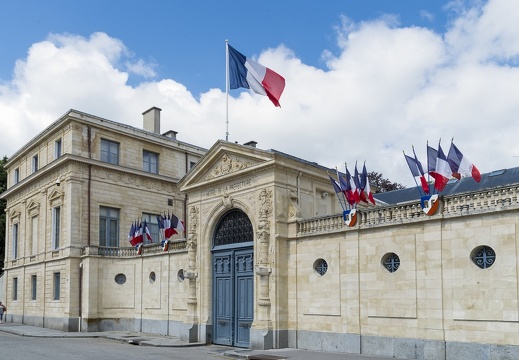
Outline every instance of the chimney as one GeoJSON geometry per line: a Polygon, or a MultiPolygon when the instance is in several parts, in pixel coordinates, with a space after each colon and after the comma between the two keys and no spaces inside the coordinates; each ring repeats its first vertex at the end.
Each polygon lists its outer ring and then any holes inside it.
{"type": "Polygon", "coordinates": [[[153,107],[142,113],[143,117],[143,129],[146,131],[152,132],[158,134],[160,134],[160,113],[161,109],[157,107],[153,107]]]}
{"type": "Polygon", "coordinates": [[[165,133],[162,135],[170,138],[173,140],[177,140],[176,134],[177,136],[178,132],[173,130],[170,130],[165,133]]]}
{"type": "Polygon", "coordinates": [[[252,147],[256,148],[257,142],[252,140],[250,141],[249,141],[243,144],[243,145],[252,147]]]}

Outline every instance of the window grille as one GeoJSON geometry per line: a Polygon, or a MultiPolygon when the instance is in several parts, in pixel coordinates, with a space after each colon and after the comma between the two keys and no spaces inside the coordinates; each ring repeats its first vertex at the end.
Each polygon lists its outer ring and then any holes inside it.
{"type": "Polygon", "coordinates": [[[398,269],[400,265],[400,260],[397,254],[393,253],[387,253],[383,258],[382,263],[385,269],[390,272],[392,273],[398,270],[398,269]]]}
{"type": "Polygon", "coordinates": [[[471,258],[475,265],[482,269],[486,269],[490,267],[495,263],[496,257],[495,251],[491,247],[485,246],[479,246],[472,251],[471,258]]]}

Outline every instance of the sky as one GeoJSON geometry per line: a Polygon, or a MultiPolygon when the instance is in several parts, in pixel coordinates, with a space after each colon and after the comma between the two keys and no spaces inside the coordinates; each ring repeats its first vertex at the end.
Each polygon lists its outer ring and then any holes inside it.
{"type": "Polygon", "coordinates": [[[263,0],[260,6],[247,1],[173,0],[135,1],[0,0],[0,123],[4,138],[0,143],[0,155],[9,157],[49,125],[71,109],[142,128],[142,112],[154,106],[161,108],[161,132],[176,130],[178,139],[208,149],[220,138],[239,143],[255,140],[258,148],[276,150],[343,171],[346,162],[351,172],[356,163],[408,187],[416,185],[402,153],[411,154],[414,148],[419,159],[426,165],[426,145],[441,146],[446,154],[452,140],[461,151],[482,173],[519,166],[519,26],[519,2],[507,0],[322,0],[263,0]],[[231,90],[226,102],[225,40],[241,53],[282,75],[287,83],[277,108],[267,98],[245,89],[231,90]]]}

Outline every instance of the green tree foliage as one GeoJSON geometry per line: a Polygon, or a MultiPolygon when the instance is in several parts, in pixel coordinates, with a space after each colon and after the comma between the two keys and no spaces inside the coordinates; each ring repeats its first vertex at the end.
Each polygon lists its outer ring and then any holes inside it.
{"type": "MultiPolygon", "coordinates": [[[[6,221],[6,216],[5,212],[6,206],[6,201],[2,199],[0,202],[0,273],[4,267],[5,249],[5,243],[6,221]]],[[[9,159],[5,156],[0,162],[0,193],[2,193],[6,190],[7,186],[7,173],[5,169],[5,165],[9,159]]]]}
{"type": "Polygon", "coordinates": [[[371,189],[375,193],[386,192],[405,188],[406,187],[399,183],[391,182],[389,179],[383,178],[383,174],[372,171],[368,173],[368,177],[370,184],[375,186],[375,189],[371,189]]]}

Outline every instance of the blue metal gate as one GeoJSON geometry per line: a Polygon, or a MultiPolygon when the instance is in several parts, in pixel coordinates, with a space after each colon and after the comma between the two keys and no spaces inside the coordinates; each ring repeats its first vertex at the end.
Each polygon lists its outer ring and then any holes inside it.
{"type": "Polygon", "coordinates": [[[252,245],[253,235],[251,222],[242,211],[234,210],[223,217],[218,226],[215,234],[213,252],[213,342],[217,344],[242,347],[250,347],[250,330],[253,320],[253,249],[252,245]]]}

